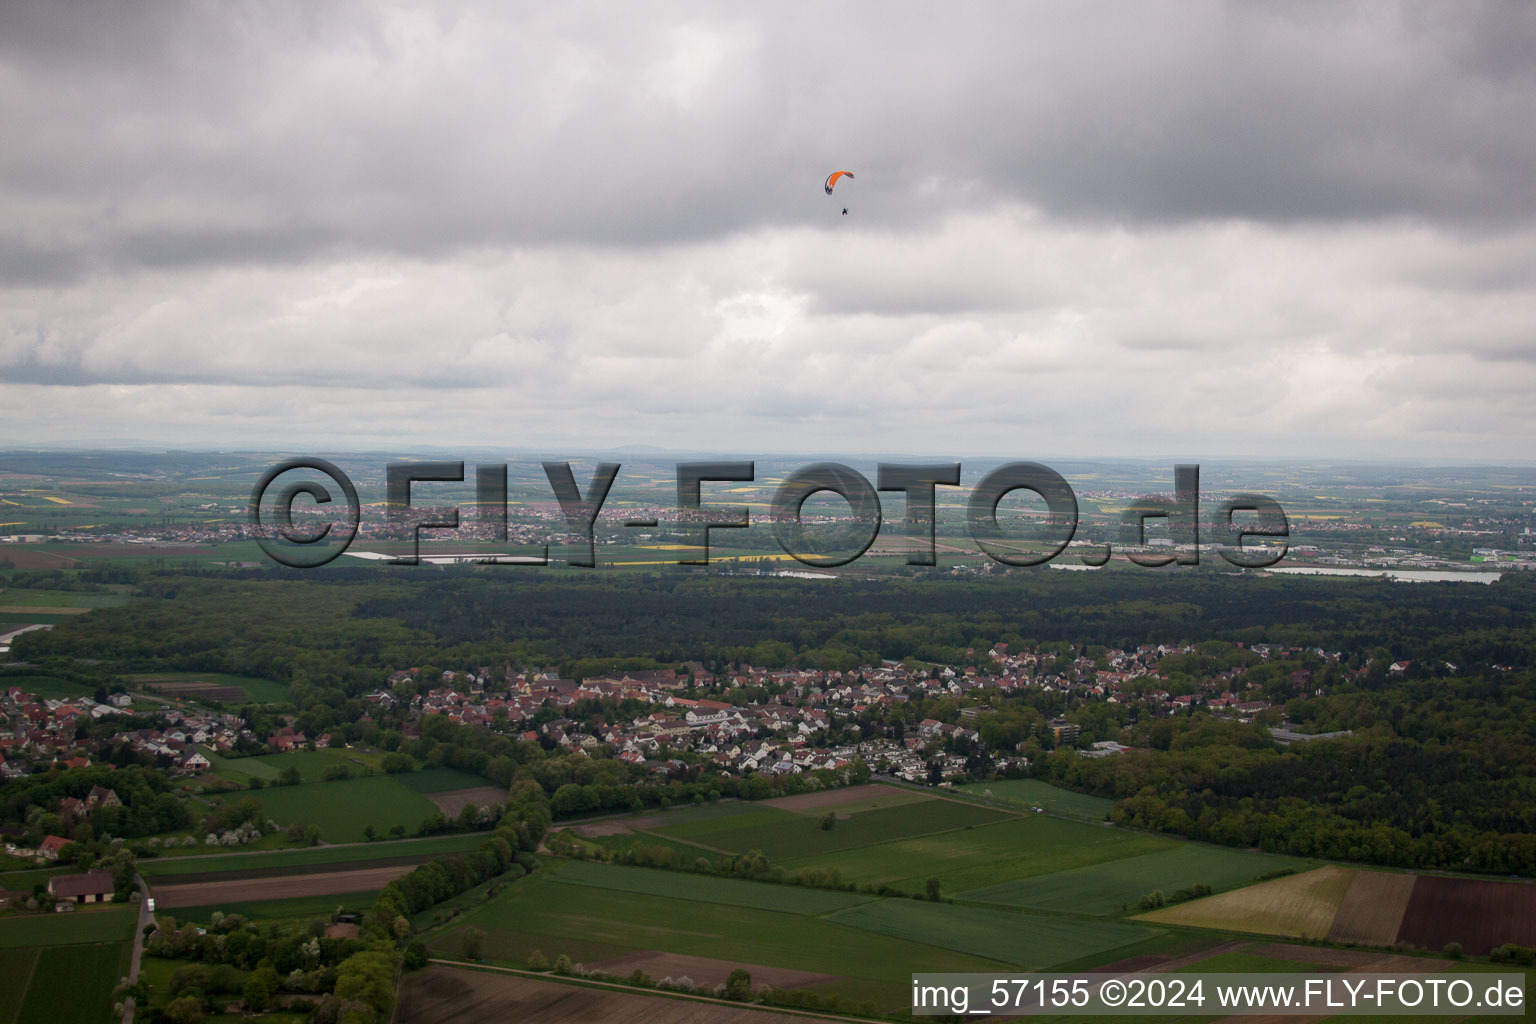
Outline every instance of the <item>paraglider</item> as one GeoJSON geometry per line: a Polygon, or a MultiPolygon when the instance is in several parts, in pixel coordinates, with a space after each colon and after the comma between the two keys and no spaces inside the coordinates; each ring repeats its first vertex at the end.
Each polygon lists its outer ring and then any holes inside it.
{"type": "MultiPolygon", "coordinates": [[[[837,171],[829,175],[824,184],[824,189],[827,195],[832,195],[835,187],[840,179],[845,177],[852,181],[854,177],[853,172],[847,171],[837,171]]],[[[846,206],[842,208],[842,216],[848,215],[848,209],[846,206]]]]}

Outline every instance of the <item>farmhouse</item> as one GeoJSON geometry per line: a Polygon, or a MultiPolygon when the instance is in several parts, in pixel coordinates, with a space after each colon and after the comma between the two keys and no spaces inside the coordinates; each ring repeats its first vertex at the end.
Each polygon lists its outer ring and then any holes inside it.
{"type": "Polygon", "coordinates": [[[38,855],[49,860],[57,860],[62,849],[71,841],[63,837],[50,835],[45,837],[38,849],[38,855]]]}
{"type": "Polygon", "coordinates": [[[84,874],[58,875],[50,878],[48,884],[48,893],[59,900],[72,900],[77,903],[91,903],[112,901],[116,886],[113,875],[109,872],[97,871],[84,874]]]}

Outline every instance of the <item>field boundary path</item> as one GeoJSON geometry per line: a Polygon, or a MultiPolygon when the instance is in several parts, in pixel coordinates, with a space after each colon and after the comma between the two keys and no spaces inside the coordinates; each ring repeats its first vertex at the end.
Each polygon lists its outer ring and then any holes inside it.
{"type": "MultiPolygon", "coordinates": [[[[139,913],[134,935],[127,981],[131,985],[136,982],[140,968],[143,949],[145,927],[154,919],[149,910],[150,897],[148,886],[143,877],[136,872],[135,879],[140,891],[139,913]]],[[[125,998],[122,1024],[132,1024],[134,1018],[135,1002],[133,996],[125,998]]]]}

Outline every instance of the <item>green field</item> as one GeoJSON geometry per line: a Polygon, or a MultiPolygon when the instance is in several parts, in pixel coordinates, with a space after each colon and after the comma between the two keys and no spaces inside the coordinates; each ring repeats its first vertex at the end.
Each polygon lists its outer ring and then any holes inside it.
{"type": "Polygon", "coordinates": [[[429,936],[429,945],[438,955],[461,956],[461,930],[474,926],[487,932],[482,955],[493,962],[522,967],[535,949],[553,959],[562,953],[587,964],[640,951],[665,951],[839,976],[816,988],[859,1000],[872,999],[887,1009],[905,1008],[910,1002],[910,975],[916,971],[977,972],[997,970],[1000,961],[962,954],[816,917],[562,883],[558,877],[566,866],[556,863],[551,869],[509,886],[494,898],[464,913],[446,930],[429,936]]]}
{"type": "Polygon", "coordinates": [[[38,956],[38,951],[33,948],[0,948],[0,1024],[13,1024],[20,1009],[28,988],[38,956]]]}
{"type": "Polygon", "coordinates": [[[15,891],[30,891],[34,885],[40,882],[46,883],[49,878],[56,874],[73,872],[78,869],[67,867],[63,868],[47,868],[13,871],[0,874],[0,888],[15,891]]]}
{"type": "Polygon", "coordinates": [[[139,871],[147,877],[162,877],[291,867],[297,869],[309,866],[346,863],[364,867],[371,861],[410,856],[427,856],[474,851],[489,835],[482,832],[432,837],[418,840],[387,841],[358,845],[305,847],[284,851],[273,851],[250,854],[230,853],[202,856],[138,861],[139,871]]]}
{"type": "Polygon", "coordinates": [[[114,908],[58,914],[16,916],[0,919],[0,1024],[99,1024],[109,1016],[112,991],[127,967],[131,939],[137,919],[136,910],[114,908]]]}
{"type": "Polygon", "coordinates": [[[0,611],[0,626],[14,627],[37,624],[57,624],[74,618],[77,613],[72,614],[64,612],[51,613],[47,612],[14,612],[0,611]]]}
{"type": "Polygon", "coordinates": [[[71,913],[12,916],[0,918],[0,948],[64,945],[123,941],[131,939],[137,918],[136,908],[82,909],[71,913]]]}
{"type": "Polygon", "coordinates": [[[20,1024],[98,1024],[110,1014],[112,992],[126,968],[130,948],[126,942],[113,943],[94,943],[44,948],[38,955],[16,1022],[20,1024]]]}
{"type": "Polygon", "coordinates": [[[1102,953],[1156,936],[1156,930],[1126,924],[1089,921],[977,907],[903,899],[882,899],[829,914],[828,919],[883,935],[930,944],[962,953],[986,957],[1028,968],[1041,968],[1065,961],[1102,953]]]}
{"type": "MultiPolygon", "coordinates": [[[[371,750],[337,748],[301,750],[244,757],[230,757],[205,748],[201,750],[211,761],[216,774],[242,785],[248,785],[251,778],[259,778],[270,784],[288,767],[297,767],[303,783],[321,780],[326,770],[338,765],[348,768],[355,777],[378,771],[383,755],[371,750]]],[[[478,780],[473,785],[484,785],[484,780],[471,775],[465,777],[478,780]]]]}
{"type": "Polygon", "coordinates": [[[640,845],[670,849],[676,853],[682,863],[691,863],[701,857],[713,860],[717,855],[711,851],[689,844],[682,840],[673,840],[657,834],[646,832],[626,832],[611,835],[587,838],[578,836],[579,841],[593,846],[626,851],[640,845]]]}
{"type": "Polygon", "coordinates": [[[1077,793],[1036,780],[1020,779],[1002,779],[990,782],[969,784],[959,787],[959,791],[978,797],[1026,807],[1040,807],[1051,813],[1096,822],[1105,821],[1114,802],[1108,799],[1077,793]]]}
{"type": "Polygon", "coordinates": [[[342,748],[312,750],[297,750],[284,753],[261,755],[250,760],[272,768],[275,775],[290,766],[296,766],[303,781],[313,781],[321,778],[326,769],[339,765],[347,767],[357,776],[378,768],[383,756],[369,751],[342,748]]]}
{"type": "Polygon", "coordinates": [[[875,897],[855,893],[810,889],[792,885],[770,884],[699,874],[579,861],[562,864],[557,877],[562,884],[578,885],[753,909],[805,915],[819,915],[870,901],[875,897]]]}
{"type": "MultiPolygon", "coordinates": [[[[919,789],[877,784],[871,787],[860,787],[856,790],[848,790],[848,799],[833,803],[819,803],[813,808],[796,809],[785,805],[779,808],[818,818],[830,811],[840,814],[848,814],[875,809],[924,802],[934,799],[932,794],[919,789]]],[[[770,805],[779,806],[776,801],[767,801],[770,805]]],[[[789,797],[786,801],[795,801],[797,797],[789,797]]]]}
{"type": "Polygon", "coordinates": [[[258,777],[269,782],[278,777],[281,769],[268,764],[259,757],[230,757],[220,754],[208,747],[204,747],[200,750],[210,761],[215,773],[243,785],[248,785],[250,777],[258,777]]]}
{"type": "Polygon", "coordinates": [[[46,675],[6,673],[0,675],[0,690],[6,690],[12,687],[18,687],[40,699],[68,699],[83,696],[91,696],[96,688],[90,685],[72,682],[46,675]]]}
{"type": "Polygon", "coordinates": [[[307,920],[330,917],[339,907],[348,911],[363,913],[370,909],[377,898],[379,890],[362,892],[282,899],[255,900],[244,902],[177,908],[168,912],[180,924],[190,922],[206,926],[215,912],[221,911],[225,914],[240,914],[252,920],[273,921],[296,919],[307,920]]]}
{"type": "Polygon", "coordinates": [[[426,819],[437,813],[436,807],[425,797],[400,784],[395,776],[381,775],[341,781],[309,783],[303,785],[263,789],[258,796],[267,815],[283,826],[306,820],[319,826],[324,840],[334,843],[360,842],[365,839],[364,828],[371,825],[381,836],[393,825],[401,825],[411,833],[426,819]]]}
{"type": "Polygon", "coordinates": [[[1306,869],[1307,861],[1280,856],[1182,843],[1171,848],[959,893],[964,900],[1035,909],[1095,915],[1137,912],[1140,896],[1158,889],[1166,894],[1198,884],[1210,885],[1216,893],[1248,884],[1258,875],[1284,868],[1306,869]]]}
{"type": "Polygon", "coordinates": [[[855,999],[872,999],[887,1010],[905,1007],[910,996],[910,974],[920,971],[998,971],[1003,965],[1037,967],[1112,951],[1164,935],[1153,927],[903,899],[878,899],[858,894],[576,861],[554,861],[533,877],[515,883],[489,901],[469,909],[443,931],[429,936],[429,945],[441,955],[461,956],[461,930],[470,926],[486,931],[483,956],[493,961],[520,967],[535,949],[552,959],[562,953],[588,965],[637,951],[670,952],[793,969],[837,976],[815,989],[855,999]]]}
{"type": "Polygon", "coordinates": [[[832,829],[822,829],[817,818],[769,807],[758,807],[728,817],[670,825],[655,830],[660,834],[736,853],[759,850],[773,863],[867,846],[887,841],[989,824],[1008,817],[1002,812],[955,801],[932,799],[925,802],[858,812],[837,821],[832,829]]]}
{"type": "Polygon", "coordinates": [[[844,880],[865,884],[888,884],[907,892],[922,892],[927,876],[938,876],[946,895],[1175,847],[1176,841],[1041,815],[1028,815],[970,829],[877,844],[860,849],[787,861],[781,866],[790,871],[805,867],[838,868],[844,880]]]}
{"type": "Polygon", "coordinates": [[[461,789],[489,786],[490,782],[482,776],[452,768],[436,767],[413,772],[400,773],[393,777],[399,784],[413,791],[424,795],[461,789]]]}
{"type": "Polygon", "coordinates": [[[21,606],[25,607],[96,608],[117,606],[127,603],[127,595],[120,593],[102,593],[36,589],[19,589],[7,587],[0,589],[0,608],[21,606]]]}

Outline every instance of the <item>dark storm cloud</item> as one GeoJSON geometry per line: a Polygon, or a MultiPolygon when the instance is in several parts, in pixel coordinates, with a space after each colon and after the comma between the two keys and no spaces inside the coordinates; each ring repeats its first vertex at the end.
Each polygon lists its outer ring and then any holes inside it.
{"type": "Polygon", "coordinates": [[[1227,218],[1280,222],[1410,218],[1477,229],[1531,220],[1536,157],[1535,10],[1519,5],[1175,4],[803,4],[772,10],[684,4],[424,10],[256,4],[8,5],[0,16],[0,115],[21,144],[0,154],[0,210],[27,238],[71,238],[74,254],[32,274],[67,274],[73,267],[283,261],[363,250],[430,256],[464,246],[584,244],[648,247],[823,220],[835,202],[850,202],[864,219],[907,228],[996,201],[1028,204],[1055,218],[1167,223],[1227,218]],[[825,201],[816,185],[830,167],[859,172],[846,200],[825,201]]]}

